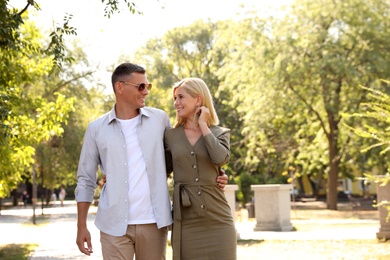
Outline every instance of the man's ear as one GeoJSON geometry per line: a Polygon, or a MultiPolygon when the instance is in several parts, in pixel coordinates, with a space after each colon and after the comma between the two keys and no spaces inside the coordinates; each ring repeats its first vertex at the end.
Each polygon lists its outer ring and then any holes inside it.
{"type": "Polygon", "coordinates": [[[115,91],[116,93],[120,92],[120,94],[123,87],[121,85],[119,81],[117,81],[114,86],[115,87],[115,91]]]}

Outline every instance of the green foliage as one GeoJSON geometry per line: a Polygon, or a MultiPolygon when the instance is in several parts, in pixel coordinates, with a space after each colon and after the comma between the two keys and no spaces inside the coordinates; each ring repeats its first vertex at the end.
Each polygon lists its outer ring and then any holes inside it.
{"type": "Polygon", "coordinates": [[[32,166],[35,162],[35,157],[36,147],[42,142],[46,142],[52,137],[63,133],[62,125],[67,123],[68,115],[73,109],[74,99],[66,97],[59,93],[54,93],[52,101],[42,96],[42,92],[38,91],[40,84],[37,83],[49,73],[52,68],[52,59],[34,51],[42,46],[42,42],[39,40],[41,36],[33,25],[25,20],[25,24],[19,28],[20,36],[31,44],[31,48],[24,49],[22,53],[8,48],[8,50],[0,49],[0,57],[5,57],[5,63],[2,67],[0,85],[2,86],[0,93],[8,98],[2,101],[4,105],[3,111],[7,111],[2,116],[2,126],[3,132],[1,136],[0,161],[1,168],[0,189],[0,197],[8,196],[9,192],[17,186],[24,176],[28,176],[32,166]]]}
{"type": "MultiPolygon", "coordinates": [[[[120,9],[121,3],[123,1],[117,0],[101,0],[101,2],[106,4],[106,5],[104,10],[105,14],[103,14],[109,18],[114,14],[117,13],[119,13],[121,8],[120,9]]],[[[134,2],[131,2],[127,0],[123,0],[124,3],[127,7],[130,12],[134,14],[135,13],[142,14],[142,12],[138,11],[134,2]]]]}
{"type": "MultiPolygon", "coordinates": [[[[375,183],[379,183],[380,186],[387,186],[390,179],[390,164],[388,163],[390,147],[390,94],[371,88],[363,87],[362,88],[368,91],[369,100],[362,104],[362,112],[344,115],[346,116],[355,117],[361,120],[367,118],[372,120],[360,127],[361,128],[346,126],[357,135],[364,138],[374,140],[375,144],[362,149],[362,153],[367,153],[377,148],[381,148],[380,154],[387,163],[387,173],[376,175],[368,173],[364,174],[368,181],[375,183]]],[[[377,202],[377,207],[383,207],[388,211],[387,222],[390,218],[390,203],[384,200],[377,202]]],[[[388,81],[382,81],[388,86],[390,82],[388,81]]]]}
{"type": "MultiPolygon", "coordinates": [[[[288,183],[288,177],[281,174],[292,165],[301,176],[306,175],[314,182],[328,180],[329,194],[334,197],[337,186],[337,178],[359,176],[366,172],[381,172],[388,167],[387,146],[388,131],[385,96],[367,90],[372,88],[387,94],[386,85],[378,83],[380,78],[390,78],[390,38],[389,3],[385,0],[370,0],[320,1],[298,0],[279,18],[262,18],[254,11],[249,18],[219,22],[197,21],[189,26],[172,29],[159,39],[152,39],[129,60],[144,65],[148,71],[148,76],[154,87],[147,99],[147,105],[162,108],[175,120],[171,88],[174,83],[185,77],[202,77],[210,87],[222,125],[231,129],[231,160],[226,170],[238,184],[241,178],[244,189],[254,183],[288,183]],[[380,97],[370,109],[365,105],[372,95],[380,97]],[[349,114],[360,114],[361,108],[371,116],[345,116],[349,114]],[[368,138],[352,135],[348,126],[352,128],[368,138]],[[374,116],[378,123],[373,125],[374,116]]],[[[75,72],[68,62],[83,61],[83,53],[72,52],[72,58],[64,46],[67,35],[75,34],[76,30],[71,25],[72,15],[65,17],[64,24],[54,31],[46,46],[43,39],[22,15],[25,11],[9,10],[4,3],[0,10],[0,57],[2,61],[0,71],[1,163],[18,166],[20,174],[0,176],[9,183],[17,182],[23,174],[28,173],[32,155],[41,168],[37,173],[45,178],[45,186],[52,187],[57,183],[74,182],[74,167],[86,124],[111,107],[114,102],[112,96],[103,96],[98,87],[87,91],[79,79],[91,75],[75,72]],[[67,97],[77,97],[73,104],[76,110],[68,110],[64,118],[53,111],[51,123],[40,121],[37,115],[46,114],[39,108],[47,106],[58,111],[56,91],[67,97]],[[42,130],[37,136],[42,142],[36,141],[32,135],[21,136],[27,129],[42,130]],[[61,173],[56,177],[49,177],[56,170],[61,173]]],[[[106,6],[105,13],[108,17],[121,10],[121,1],[101,0],[106,6]]],[[[136,12],[134,2],[123,1],[132,14],[136,12]]],[[[244,204],[250,197],[246,191],[237,195],[244,204]]]]}
{"type": "MultiPolygon", "coordinates": [[[[66,54],[65,40],[64,36],[69,35],[77,35],[76,28],[71,25],[72,14],[66,14],[62,25],[56,25],[52,32],[49,34],[50,41],[47,48],[34,46],[29,40],[24,38],[20,30],[21,26],[25,23],[26,14],[31,6],[35,10],[40,11],[38,0],[37,2],[32,0],[26,1],[26,6],[21,10],[11,7],[8,0],[5,0],[0,2],[0,49],[6,50],[10,50],[23,53],[26,49],[27,50],[53,57],[52,61],[55,65],[55,69],[61,69],[64,63],[69,63],[73,61],[73,57],[66,54]]],[[[142,14],[142,12],[138,11],[134,2],[126,0],[100,0],[105,6],[105,16],[109,18],[115,13],[119,13],[123,2],[131,13],[135,13],[142,14]]]]}
{"type": "Polygon", "coordinates": [[[242,154],[245,154],[241,140],[243,139],[241,132],[241,121],[237,109],[228,102],[234,95],[234,93],[221,89],[221,84],[225,79],[218,74],[225,58],[230,51],[223,46],[218,46],[216,41],[219,37],[221,30],[225,27],[225,23],[215,23],[199,20],[189,26],[185,27],[176,28],[169,31],[160,39],[150,39],[145,46],[138,51],[133,59],[138,63],[142,64],[147,68],[149,81],[155,86],[147,99],[147,104],[165,110],[171,118],[173,124],[175,120],[175,114],[171,89],[174,83],[185,77],[199,77],[205,80],[209,87],[213,96],[216,109],[222,125],[231,129],[231,160],[226,169],[238,176],[244,170],[242,160],[242,154]]]}
{"type": "MultiPolygon", "coordinates": [[[[287,183],[287,177],[281,174],[291,165],[297,167],[301,176],[307,175],[313,183],[328,180],[329,195],[328,206],[335,209],[337,202],[337,179],[360,176],[374,165],[378,170],[388,163],[373,152],[362,156],[360,150],[362,146],[370,146],[372,141],[357,139],[343,124],[359,125],[352,117],[344,117],[344,113],[355,113],[367,99],[366,92],[357,86],[362,84],[368,87],[377,84],[378,79],[390,75],[390,55],[388,51],[390,35],[389,13],[388,2],[370,0],[326,1],[316,2],[303,0],[295,2],[281,18],[260,18],[255,11],[250,18],[213,23],[198,21],[189,26],[171,30],[160,39],[153,39],[133,58],[148,67],[148,78],[160,89],[149,97],[149,104],[165,109],[174,121],[174,111],[168,98],[172,84],[183,77],[194,76],[204,78],[211,88],[216,102],[217,110],[224,125],[232,129],[231,142],[232,158],[227,170],[237,176],[253,176],[252,183],[287,183]]],[[[248,197],[239,193],[240,201],[246,201],[248,197]]],[[[234,178],[238,184],[240,178],[234,178]]]]}
{"type": "Polygon", "coordinates": [[[0,259],[15,260],[21,260],[28,259],[30,253],[34,251],[34,249],[39,245],[35,244],[11,244],[7,245],[4,245],[0,246],[0,259]]]}
{"type": "MultiPolygon", "coordinates": [[[[0,8],[0,17],[2,18],[0,24],[2,29],[0,31],[0,49],[10,54],[20,52],[22,56],[28,57],[29,53],[40,53],[49,56],[53,55],[53,61],[55,65],[59,70],[64,62],[71,62],[73,58],[65,58],[64,35],[76,35],[76,29],[70,25],[70,21],[73,15],[66,16],[64,19],[64,24],[60,26],[56,26],[50,36],[51,41],[47,48],[32,43],[30,38],[25,38],[22,25],[26,23],[28,9],[32,6],[35,10],[39,10],[39,4],[35,1],[26,1],[26,5],[21,11],[14,8],[10,9],[9,10],[8,1],[2,1],[0,8]]],[[[5,61],[8,62],[8,60],[14,58],[10,55],[5,55],[5,61]]]]}
{"type": "Polygon", "coordinates": [[[389,76],[390,60],[388,49],[390,36],[389,20],[384,18],[389,15],[388,1],[326,1],[316,2],[303,0],[295,2],[284,17],[263,19],[256,17],[228,24],[221,44],[231,51],[219,73],[225,80],[221,88],[236,94],[230,103],[236,106],[244,121],[242,132],[245,137],[243,141],[248,149],[245,161],[246,168],[255,173],[268,175],[281,174],[286,165],[293,163],[302,167],[302,174],[324,176],[328,181],[328,207],[335,209],[337,204],[337,177],[342,176],[349,176],[359,170],[350,166],[356,164],[356,156],[358,148],[351,143],[357,138],[351,137],[347,129],[341,127],[344,122],[355,124],[351,119],[341,117],[346,112],[354,113],[366,98],[359,85],[372,86],[380,78],[389,76]]]}
{"type": "Polygon", "coordinates": [[[26,5],[24,9],[18,10],[14,8],[10,9],[8,7],[8,0],[4,0],[0,2],[0,49],[15,51],[20,51],[24,49],[29,47],[29,42],[23,38],[18,30],[23,23],[24,22],[22,16],[24,12],[26,12],[29,7],[32,6],[35,8],[38,8],[35,1],[26,1],[26,5]]]}
{"type": "Polygon", "coordinates": [[[23,114],[15,115],[11,115],[6,119],[4,124],[8,126],[12,130],[7,140],[6,146],[2,147],[0,163],[2,169],[1,173],[2,177],[0,181],[0,197],[8,196],[9,192],[16,187],[26,173],[30,172],[30,167],[34,164],[35,148],[40,142],[49,140],[53,136],[63,134],[63,129],[60,124],[67,121],[69,112],[73,110],[73,99],[66,99],[63,95],[57,94],[57,100],[54,102],[48,102],[44,100],[37,100],[39,107],[35,109],[35,114],[30,117],[23,114]]]}
{"type": "MultiPolygon", "coordinates": [[[[366,118],[371,119],[370,122],[366,123],[360,128],[356,128],[348,127],[356,134],[361,137],[366,138],[374,139],[376,143],[366,148],[362,149],[362,152],[366,152],[376,147],[380,147],[384,148],[380,152],[381,156],[390,151],[390,95],[380,91],[366,87],[361,87],[368,91],[368,95],[369,101],[362,103],[362,112],[358,113],[354,113],[350,115],[344,115],[347,116],[361,118],[366,118]]],[[[384,81],[388,86],[390,81],[384,81]]]]}
{"type": "Polygon", "coordinates": [[[239,191],[237,193],[237,197],[241,203],[244,208],[246,203],[251,201],[251,199],[253,196],[253,192],[251,189],[251,185],[254,184],[254,180],[252,176],[248,174],[244,173],[243,172],[240,176],[236,177],[236,181],[239,187],[239,191]]]}
{"type": "MultiPolygon", "coordinates": [[[[8,196],[9,192],[25,179],[29,180],[32,166],[36,167],[43,187],[54,188],[62,184],[71,185],[75,183],[75,170],[77,163],[80,148],[87,123],[101,114],[101,107],[113,102],[103,97],[101,91],[96,87],[91,88],[90,93],[81,84],[81,80],[92,75],[91,71],[84,72],[79,66],[77,73],[72,65],[75,61],[87,63],[85,56],[76,46],[70,53],[66,45],[66,37],[70,35],[76,35],[76,29],[71,24],[72,14],[67,14],[64,18],[62,25],[57,25],[46,40],[28,19],[27,11],[32,8],[39,11],[39,4],[35,1],[26,1],[26,5],[21,11],[11,7],[7,0],[0,3],[0,72],[0,169],[0,197],[8,196]],[[77,95],[79,102],[75,103],[77,95]]],[[[118,11],[119,1],[103,1],[106,5],[106,17],[118,11]]],[[[124,0],[131,12],[135,13],[135,4],[124,0]]]]}
{"type": "Polygon", "coordinates": [[[73,60],[72,56],[66,56],[66,51],[64,40],[64,35],[77,35],[76,28],[70,26],[70,20],[72,19],[72,15],[68,15],[64,17],[64,24],[60,27],[56,27],[54,31],[50,35],[51,41],[47,49],[43,53],[50,56],[54,56],[53,61],[55,63],[55,67],[62,70],[62,64],[65,62],[70,64],[73,60]]]}

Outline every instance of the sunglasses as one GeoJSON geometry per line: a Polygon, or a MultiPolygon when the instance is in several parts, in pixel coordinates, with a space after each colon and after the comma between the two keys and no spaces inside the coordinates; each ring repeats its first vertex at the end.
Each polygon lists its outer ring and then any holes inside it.
{"type": "Polygon", "coordinates": [[[122,81],[118,81],[121,83],[129,85],[135,86],[137,87],[139,92],[141,92],[145,90],[146,88],[149,92],[151,90],[152,86],[152,84],[148,84],[144,83],[136,84],[128,82],[122,81]]]}

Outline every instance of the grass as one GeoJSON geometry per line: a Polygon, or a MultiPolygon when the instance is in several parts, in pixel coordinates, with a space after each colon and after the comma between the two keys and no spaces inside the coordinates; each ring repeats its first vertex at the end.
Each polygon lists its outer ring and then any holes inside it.
{"type": "MultiPolygon", "coordinates": [[[[38,244],[8,244],[4,245],[0,245],[0,260],[27,260],[31,252],[35,250],[38,246],[38,244]]],[[[47,225],[51,222],[49,221],[50,217],[46,215],[36,215],[36,225],[33,224],[33,220],[31,216],[28,220],[22,223],[23,226],[27,228],[30,227],[47,225]]]]}
{"type": "Polygon", "coordinates": [[[263,242],[264,242],[264,240],[252,239],[238,239],[237,242],[237,246],[246,246],[250,245],[259,244],[263,242]]]}
{"type": "Polygon", "coordinates": [[[28,259],[29,254],[39,245],[36,244],[10,244],[6,245],[0,245],[0,260],[24,260],[28,259]]]}

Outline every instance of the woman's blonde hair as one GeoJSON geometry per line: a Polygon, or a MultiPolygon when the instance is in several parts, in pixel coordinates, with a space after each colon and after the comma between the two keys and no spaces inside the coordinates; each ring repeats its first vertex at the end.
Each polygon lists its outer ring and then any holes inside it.
{"type": "MultiPolygon", "coordinates": [[[[190,77],[192,78],[186,78],[174,85],[172,91],[173,97],[178,88],[183,88],[184,91],[194,98],[201,96],[202,98],[202,102],[201,106],[204,106],[209,109],[210,113],[210,117],[208,120],[207,124],[210,128],[211,125],[218,125],[219,121],[218,116],[215,110],[213,100],[208,87],[202,79],[198,78],[190,77]]],[[[183,118],[178,117],[178,115],[176,112],[176,122],[174,126],[175,127],[182,125],[184,125],[185,121],[183,118]]]]}

